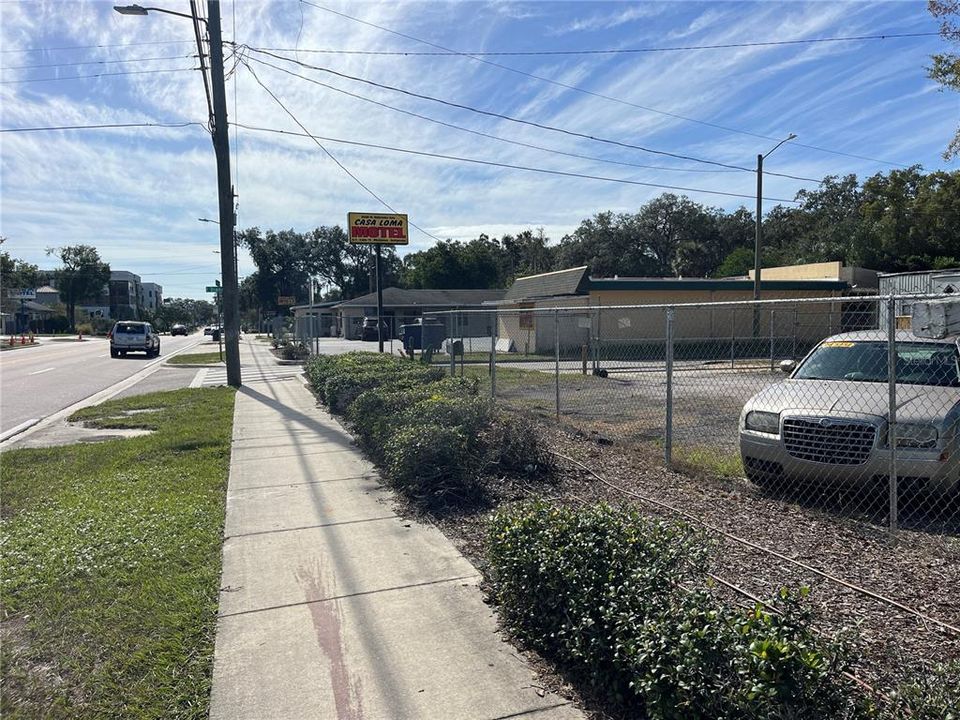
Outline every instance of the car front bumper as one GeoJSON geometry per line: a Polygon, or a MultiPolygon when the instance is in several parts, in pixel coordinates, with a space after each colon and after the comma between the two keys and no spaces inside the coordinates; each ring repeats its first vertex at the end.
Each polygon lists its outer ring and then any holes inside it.
{"type": "MultiPolygon", "coordinates": [[[[740,451],[745,468],[750,475],[771,483],[779,481],[802,484],[841,486],[853,489],[867,488],[887,481],[890,475],[890,449],[881,447],[874,447],[865,461],[858,464],[836,464],[825,462],[816,462],[795,457],[789,453],[780,436],[740,429],[740,451]]],[[[931,449],[900,448],[896,453],[895,468],[901,486],[938,493],[948,493],[960,487],[960,453],[940,447],[931,449]]]]}

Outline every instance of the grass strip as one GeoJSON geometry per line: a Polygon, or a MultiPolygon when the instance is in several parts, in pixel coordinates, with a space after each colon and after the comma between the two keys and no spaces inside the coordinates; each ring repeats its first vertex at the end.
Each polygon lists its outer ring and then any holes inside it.
{"type": "Polygon", "coordinates": [[[229,467],[234,391],[226,387],[162,392],[122,399],[79,411],[71,418],[98,427],[133,427],[154,430],[149,436],[43,449],[21,449],[4,453],[0,572],[3,654],[0,665],[3,688],[0,711],[5,718],[200,718],[207,717],[220,575],[225,489],[229,467]]]}
{"type": "Polygon", "coordinates": [[[197,364],[221,364],[222,362],[220,353],[218,352],[197,353],[189,354],[179,354],[169,358],[166,362],[172,365],[197,364]]]}

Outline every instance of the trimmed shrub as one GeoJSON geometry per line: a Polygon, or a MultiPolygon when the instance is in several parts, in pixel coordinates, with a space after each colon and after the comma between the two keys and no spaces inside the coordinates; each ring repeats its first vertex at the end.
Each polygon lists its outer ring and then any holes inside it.
{"type": "Polygon", "coordinates": [[[453,378],[449,378],[411,387],[399,387],[391,383],[361,392],[347,410],[347,418],[363,446],[377,459],[381,457],[384,444],[398,428],[412,421],[417,422],[429,421],[434,418],[419,416],[409,411],[424,401],[441,398],[458,399],[475,398],[477,394],[477,385],[475,381],[453,378]]]}
{"type": "Polygon", "coordinates": [[[477,474],[477,461],[469,452],[467,439],[459,429],[426,423],[400,428],[386,444],[384,451],[390,483],[415,499],[432,504],[448,504],[454,501],[469,502],[478,499],[482,492],[482,486],[477,474]]]}
{"type": "Polygon", "coordinates": [[[554,467],[551,456],[543,450],[543,446],[532,421],[527,418],[502,412],[493,412],[489,426],[483,433],[482,441],[488,449],[487,463],[498,466],[500,471],[533,475],[542,473],[554,467]]]}
{"type": "Polygon", "coordinates": [[[650,718],[852,718],[865,716],[841,678],[849,657],[847,645],[814,635],[802,596],[783,591],[772,601],[776,613],[759,606],[747,613],[722,605],[704,585],[709,549],[704,537],[681,524],[652,521],[629,509],[615,509],[602,504],[579,510],[534,502],[499,511],[491,521],[488,550],[497,597],[505,620],[517,634],[576,674],[601,697],[632,714],[646,713],[650,718]]]}
{"type": "Polygon", "coordinates": [[[896,720],[907,717],[917,720],[960,720],[960,660],[947,663],[939,663],[930,668],[918,673],[908,682],[902,683],[893,696],[892,706],[884,709],[882,716],[885,720],[896,720]]]}

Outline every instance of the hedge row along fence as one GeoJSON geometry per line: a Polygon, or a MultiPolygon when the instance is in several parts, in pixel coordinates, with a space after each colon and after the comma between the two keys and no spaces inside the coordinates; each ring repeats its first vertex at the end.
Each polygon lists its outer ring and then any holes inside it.
{"type": "Polygon", "coordinates": [[[635,510],[599,505],[577,508],[557,507],[538,501],[499,509],[490,523],[488,546],[494,591],[505,622],[525,641],[569,671],[598,698],[628,716],[670,720],[755,718],[872,720],[960,718],[960,666],[934,666],[929,673],[895,690],[883,689],[884,698],[867,695],[848,677],[856,656],[852,632],[829,637],[814,632],[806,589],[782,590],[765,604],[743,610],[723,603],[712,590],[707,570],[712,551],[708,537],[684,524],[651,520],[635,510]]]}
{"type": "MultiPolygon", "coordinates": [[[[493,590],[504,621],[514,633],[574,676],[599,702],[627,716],[665,719],[802,718],[960,720],[960,667],[942,667],[876,702],[844,677],[856,658],[850,636],[824,637],[813,632],[805,590],[782,591],[767,603],[745,611],[723,603],[712,590],[707,573],[712,551],[708,538],[684,524],[651,520],[637,511],[600,505],[574,508],[536,502],[503,507],[490,520],[487,549],[493,590]]],[[[336,356],[313,356],[305,368],[313,390],[332,412],[347,419],[360,445],[383,470],[387,481],[410,498],[435,507],[471,503],[483,498],[490,478],[502,473],[535,475],[549,469],[550,463],[531,421],[500,411],[478,395],[476,381],[448,378],[441,369],[387,355],[354,353],[336,356]]]]}
{"type": "Polygon", "coordinates": [[[529,420],[498,411],[488,399],[479,397],[476,381],[446,378],[442,369],[387,355],[367,353],[350,353],[336,356],[313,356],[306,365],[306,374],[317,396],[335,413],[346,418],[363,450],[383,469],[386,481],[413,499],[433,506],[478,502],[486,495],[489,479],[499,473],[537,475],[549,467],[549,458],[540,448],[534,426],[529,420]]]}

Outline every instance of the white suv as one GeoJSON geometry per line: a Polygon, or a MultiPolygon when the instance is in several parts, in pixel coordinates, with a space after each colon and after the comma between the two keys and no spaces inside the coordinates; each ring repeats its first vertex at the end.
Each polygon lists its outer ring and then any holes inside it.
{"type": "Polygon", "coordinates": [[[113,358],[124,356],[129,352],[144,352],[149,357],[157,357],[160,353],[160,338],[149,323],[132,321],[120,321],[115,324],[109,335],[110,345],[110,353],[113,358]]]}

